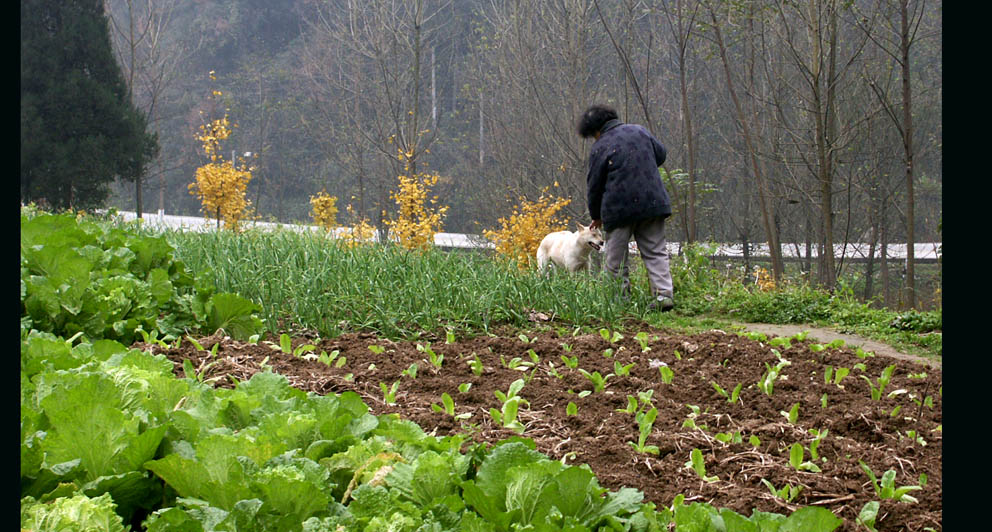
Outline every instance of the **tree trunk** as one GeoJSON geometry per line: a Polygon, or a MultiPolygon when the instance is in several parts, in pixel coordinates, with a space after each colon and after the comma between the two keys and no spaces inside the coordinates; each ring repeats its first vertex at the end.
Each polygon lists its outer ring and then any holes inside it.
{"type": "Polygon", "coordinates": [[[759,165],[756,152],[751,139],[750,129],[734,87],[725,47],[717,18],[712,6],[708,6],[711,16],[715,36],[724,68],[728,90],[735,107],[738,122],[752,165],[752,170],[758,185],[759,200],[763,223],[771,257],[774,281],[781,282],[783,275],[783,267],[780,246],[772,224],[771,207],[767,198],[768,194],[767,186],[759,165]]]}
{"type": "Polygon", "coordinates": [[[687,243],[694,243],[697,238],[696,213],[696,183],[695,160],[695,144],[692,131],[692,125],[689,106],[686,69],[686,51],[688,36],[685,28],[682,0],[678,0],[676,7],[679,36],[679,55],[678,59],[679,69],[681,101],[681,115],[687,148],[688,162],[688,184],[689,188],[687,216],[688,220],[688,228],[687,243]]]}
{"type": "Polygon", "coordinates": [[[863,297],[864,301],[868,301],[872,298],[873,286],[874,264],[876,248],[876,244],[878,239],[878,224],[874,216],[870,213],[871,232],[868,257],[866,262],[865,279],[865,287],[863,297]]]}
{"type": "Polygon", "coordinates": [[[888,251],[888,233],[886,227],[886,214],[885,203],[883,202],[881,207],[879,224],[880,226],[880,249],[881,253],[880,276],[880,282],[883,288],[883,305],[887,308],[891,308],[891,299],[889,282],[888,251]]]}
{"type": "Polygon", "coordinates": [[[907,308],[915,308],[916,304],[915,283],[915,218],[913,151],[912,99],[911,91],[909,54],[911,42],[909,32],[908,7],[908,0],[901,0],[900,4],[901,26],[901,46],[903,113],[903,123],[904,129],[903,140],[905,159],[906,193],[906,231],[907,239],[906,262],[905,303],[907,308]]]}

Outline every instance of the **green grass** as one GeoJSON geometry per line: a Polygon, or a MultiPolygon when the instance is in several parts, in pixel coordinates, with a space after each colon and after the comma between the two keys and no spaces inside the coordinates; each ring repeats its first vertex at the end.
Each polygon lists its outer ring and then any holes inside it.
{"type": "Polygon", "coordinates": [[[264,309],[263,319],[270,330],[312,329],[327,337],[351,330],[372,330],[388,337],[408,338],[443,327],[463,331],[486,332],[499,325],[531,327],[530,315],[533,310],[563,322],[592,326],[615,326],[628,319],[642,317],[644,305],[619,301],[614,282],[590,282],[586,275],[553,274],[545,278],[532,271],[522,271],[480,253],[453,253],[437,250],[410,252],[395,246],[366,245],[349,248],[318,234],[299,234],[289,231],[251,231],[246,234],[170,232],[167,237],[177,249],[177,255],[194,273],[212,275],[219,291],[231,291],[259,303],[264,309]]]}
{"type": "Polygon", "coordinates": [[[524,329],[540,328],[546,325],[528,319],[534,311],[547,315],[555,326],[591,330],[601,327],[621,328],[645,321],[654,326],[687,333],[726,327],[732,322],[794,323],[830,327],[890,344],[906,352],[936,358],[942,355],[942,334],[929,332],[941,328],[941,311],[899,313],[860,302],[848,287],[829,293],[792,280],[784,289],[762,293],[728,269],[717,269],[706,256],[705,247],[685,249],[671,260],[676,293],[676,310],[663,314],[647,312],[648,283],[639,259],[631,260],[632,298],[620,300],[618,284],[606,275],[554,273],[545,277],[532,270],[521,271],[483,252],[410,252],[392,245],[363,245],[350,249],[320,234],[301,234],[286,230],[252,230],[240,235],[228,233],[165,232],[178,257],[197,275],[212,275],[218,290],[234,292],[263,306],[266,326],[272,332],[312,330],[327,338],[354,330],[369,330],[390,338],[412,338],[443,327],[464,333],[485,333],[504,325],[524,329]]]}

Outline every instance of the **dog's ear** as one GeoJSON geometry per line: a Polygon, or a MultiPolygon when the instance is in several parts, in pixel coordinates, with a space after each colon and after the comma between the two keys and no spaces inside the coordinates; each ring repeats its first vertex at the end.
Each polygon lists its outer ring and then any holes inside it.
{"type": "Polygon", "coordinates": [[[580,232],[586,229],[586,227],[581,224],[581,223],[577,221],[575,222],[579,232],[580,232]]]}

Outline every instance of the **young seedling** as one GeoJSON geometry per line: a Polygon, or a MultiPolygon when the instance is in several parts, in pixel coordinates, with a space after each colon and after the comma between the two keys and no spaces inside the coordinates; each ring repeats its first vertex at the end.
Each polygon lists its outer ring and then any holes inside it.
{"type": "Polygon", "coordinates": [[[525,334],[522,333],[518,335],[518,337],[523,343],[527,344],[531,344],[535,342],[538,338],[535,336],[534,338],[530,338],[525,334]]]}
{"type": "Polygon", "coordinates": [[[751,340],[759,342],[767,342],[767,334],[755,331],[749,331],[742,334],[751,340]]]}
{"type": "Polygon", "coordinates": [[[187,335],[186,337],[189,342],[198,350],[196,351],[206,351],[203,347],[196,339],[192,337],[187,335]]]}
{"type": "MultiPolygon", "coordinates": [[[[906,436],[911,439],[915,443],[921,446],[926,446],[927,444],[923,437],[918,434],[916,430],[906,430],[906,436]]],[[[902,437],[900,434],[900,440],[902,437]]]]}
{"type": "Polygon", "coordinates": [[[569,416],[573,416],[577,414],[577,407],[576,403],[569,401],[566,407],[566,415],[569,416]]]}
{"type": "Polygon", "coordinates": [[[296,357],[301,357],[302,353],[314,351],[317,347],[312,344],[302,344],[294,350],[292,347],[292,338],[286,333],[282,333],[280,336],[280,340],[278,345],[272,342],[266,342],[271,348],[296,357]]]}
{"type": "Polygon", "coordinates": [[[432,349],[429,343],[422,345],[418,343],[416,345],[418,351],[424,352],[428,355],[430,364],[434,367],[434,372],[437,373],[441,369],[445,355],[435,353],[432,349]]]}
{"type": "Polygon", "coordinates": [[[529,357],[533,366],[535,366],[539,365],[540,358],[537,354],[534,349],[530,348],[532,349],[528,349],[526,353],[529,357]]]}
{"type": "Polygon", "coordinates": [[[859,376],[867,382],[871,390],[871,396],[872,400],[880,400],[885,388],[889,382],[896,365],[892,364],[884,369],[881,376],[877,380],[878,386],[873,385],[870,378],[863,375],[859,376]]]}
{"type": "Polygon", "coordinates": [[[506,394],[498,390],[494,391],[494,395],[503,403],[500,411],[490,407],[489,413],[493,419],[499,426],[513,430],[519,434],[524,432],[525,428],[516,418],[520,404],[529,405],[529,402],[518,395],[519,391],[523,388],[525,383],[523,379],[516,379],[510,386],[506,394]]]}
{"type": "Polygon", "coordinates": [[[682,423],[682,428],[698,429],[704,431],[708,429],[707,425],[703,423],[696,424],[695,420],[700,414],[700,407],[695,405],[685,405],[692,411],[687,416],[686,420],[682,423]]]}
{"type": "Polygon", "coordinates": [[[616,343],[623,339],[623,335],[616,331],[611,332],[605,328],[601,328],[599,331],[601,337],[610,343],[616,343]]]}
{"type": "Polygon", "coordinates": [[[859,464],[862,469],[868,476],[878,497],[883,500],[890,499],[906,503],[918,503],[918,499],[907,494],[911,491],[923,489],[920,485],[895,487],[895,480],[896,470],[887,470],[883,475],[880,483],[871,469],[863,461],[859,460],[859,464]]]}
{"type": "Polygon", "coordinates": [[[729,401],[729,394],[715,381],[711,380],[711,384],[716,391],[716,392],[729,401]]]}
{"type": "Polygon", "coordinates": [[[377,354],[382,354],[385,350],[385,348],[381,346],[373,344],[374,345],[369,345],[368,348],[372,353],[377,354]]]}
{"type": "Polygon", "coordinates": [[[438,405],[434,403],[431,404],[432,410],[439,413],[443,412],[457,420],[463,420],[471,417],[472,413],[468,412],[460,414],[455,414],[455,408],[454,401],[448,393],[445,392],[441,394],[442,405],[438,405]]]}
{"type": "Polygon", "coordinates": [[[798,419],[798,414],[800,403],[796,402],[791,408],[789,412],[781,411],[779,412],[787,419],[790,424],[794,425],[798,419]]]}
{"type": "Polygon", "coordinates": [[[732,391],[728,400],[729,403],[737,403],[738,399],[743,386],[743,382],[738,383],[732,391]]]}
{"type": "Polygon", "coordinates": [[[850,368],[842,367],[836,369],[833,379],[834,384],[839,388],[843,389],[844,387],[841,383],[846,376],[850,373],[850,368]]]}
{"type": "Polygon", "coordinates": [[[572,347],[570,344],[566,343],[560,343],[561,346],[565,352],[569,353],[572,351],[572,347]]]}
{"type": "Polygon", "coordinates": [[[691,452],[689,462],[686,462],[685,466],[694,470],[699,477],[701,479],[708,483],[718,482],[719,478],[715,476],[707,476],[705,465],[701,452],[698,448],[694,448],[691,452]]]}
{"type": "Polygon", "coordinates": [[[797,442],[792,445],[790,452],[789,464],[795,469],[799,471],[821,472],[820,468],[812,462],[803,460],[805,453],[805,449],[801,443],[797,442]]]}
{"type": "Polygon", "coordinates": [[[742,443],[743,439],[741,434],[739,431],[735,431],[732,433],[723,433],[723,432],[714,434],[715,439],[724,443],[742,443]]]}
{"type": "Polygon", "coordinates": [[[509,399],[516,397],[519,397],[519,393],[523,388],[525,384],[524,379],[517,379],[511,383],[506,393],[495,389],[494,394],[501,402],[505,402],[509,399]]]}
{"type": "Polygon", "coordinates": [[[761,481],[769,490],[774,497],[780,498],[787,503],[791,503],[799,494],[802,491],[803,485],[792,486],[791,484],[787,484],[777,491],[772,483],[762,477],[761,481]]]}
{"type": "Polygon", "coordinates": [[[657,409],[653,407],[646,412],[640,412],[636,414],[635,419],[637,421],[639,429],[639,437],[637,443],[632,442],[628,442],[638,453],[653,454],[657,455],[660,452],[658,447],[654,445],[647,445],[646,441],[652,430],[653,424],[658,414],[657,409]]]}
{"type": "Polygon", "coordinates": [[[642,331],[637,333],[634,337],[640,345],[643,353],[648,352],[652,349],[648,345],[648,334],[642,331]]]}
{"type": "Polygon", "coordinates": [[[473,383],[467,382],[459,384],[458,389],[459,393],[467,393],[471,388],[473,383]]]}
{"type": "Polygon", "coordinates": [[[787,337],[777,337],[768,341],[768,344],[772,347],[780,347],[784,349],[788,349],[791,348],[791,340],[787,337]]]}
{"type": "Polygon", "coordinates": [[[872,352],[865,351],[860,347],[858,347],[855,352],[856,356],[857,356],[861,359],[865,359],[870,357],[874,357],[876,355],[872,352]]]}
{"type": "Polygon", "coordinates": [[[454,332],[451,330],[446,330],[446,344],[452,344],[456,342],[456,338],[454,332]]]}
{"type": "Polygon", "coordinates": [[[561,355],[561,359],[564,363],[567,368],[572,369],[576,369],[578,366],[578,356],[569,357],[565,355],[561,355]]]}
{"type": "Polygon", "coordinates": [[[773,395],[774,382],[779,378],[782,368],[791,364],[788,360],[781,359],[777,365],[773,367],[766,362],[766,372],[758,382],[757,385],[760,390],[770,397],[773,395]]]}
{"type": "Polygon", "coordinates": [[[637,392],[637,397],[630,395],[627,396],[628,402],[627,407],[623,409],[616,409],[617,412],[632,414],[634,414],[642,411],[645,407],[652,406],[653,389],[650,389],[645,392],[641,391],[637,392]]]}
{"type": "Polygon", "coordinates": [[[481,376],[484,370],[484,367],[481,360],[477,354],[473,353],[474,358],[466,362],[475,376],[481,376]]]}
{"type": "Polygon", "coordinates": [[[615,376],[612,374],[602,375],[597,370],[591,373],[583,369],[579,368],[578,371],[592,383],[594,387],[593,391],[597,393],[602,391],[605,389],[606,383],[609,378],[615,376]]]}
{"type": "MultiPolygon", "coordinates": [[[[810,444],[809,448],[812,460],[820,460],[820,457],[818,453],[818,448],[821,442],[825,439],[829,432],[829,430],[825,428],[821,430],[815,429],[809,429],[809,432],[814,435],[814,440],[810,444]]],[[[822,461],[826,461],[825,456],[822,461]]]]}
{"type": "Polygon", "coordinates": [[[627,376],[635,365],[635,363],[631,363],[627,365],[623,366],[616,360],[614,364],[615,372],[615,376],[627,376]]]}
{"type": "Polygon", "coordinates": [[[878,532],[875,527],[875,523],[880,506],[879,501],[870,501],[863,506],[856,519],[856,523],[864,526],[871,532],[878,532]]]}
{"type": "Polygon", "coordinates": [[[617,412],[629,414],[634,414],[638,409],[638,403],[637,398],[632,395],[627,395],[628,402],[626,407],[622,409],[616,409],[617,412]]]}
{"type": "Polygon", "coordinates": [[[320,354],[317,358],[317,361],[326,365],[329,367],[333,366],[339,368],[343,366],[346,362],[346,357],[342,356],[339,358],[340,350],[334,350],[329,354],[322,350],[320,354]]]}
{"type": "Polygon", "coordinates": [[[165,335],[162,339],[158,339],[158,330],[154,329],[149,333],[139,326],[134,330],[142,336],[144,343],[156,345],[167,349],[169,346],[166,340],[172,338],[171,335],[165,335]]]}
{"type": "Polygon", "coordinates": [[[418,367],[417,363],[412,363],[407,369],[402,371],[401,374],[408,376],[412,379],[416,379],[417,371],[418,371],[418,367]]]}
{"type": "Polygon", "coordinates": [[[400,382],[401,381],[397,380],[392,385],[387,387],[386,383],[380,382],[379,384],[384,396],[384,402],[388,405],[396,405],[396,394],[398,390],[400,382]]]}
{"type": "Polygon", "coordinates": [[[659,369],[663,383],[667,384],[671,384],[674,376],[674,372],[665,364],[663,362],[659,369]]]}
{"type": "Polygon", "coordinates": [[[608,348],[603,351],[603,357],[606,358],[612,358],[614,354],[614,352],[613,348],[608,348]]]}

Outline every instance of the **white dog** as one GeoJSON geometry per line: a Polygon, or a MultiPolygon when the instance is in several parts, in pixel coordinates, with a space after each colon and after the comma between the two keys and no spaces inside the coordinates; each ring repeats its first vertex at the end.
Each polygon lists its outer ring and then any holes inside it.
{"type": "Polygon", "coordinates": [[[545,236],[536,253],[539,269],[544,272],[549,262],[553,262],[556,266],[565,268],[568,272],[573,272],[586,269],[588,264],[588,256],[593,250],[600,251],[605,243],[600,230],[578,224],[578,232],[562,231],[551,233],[545,236]]]}

